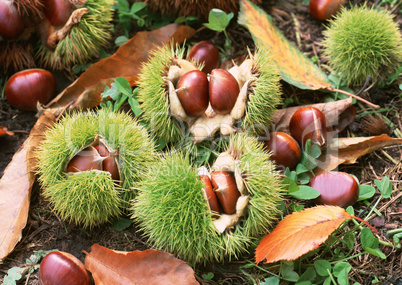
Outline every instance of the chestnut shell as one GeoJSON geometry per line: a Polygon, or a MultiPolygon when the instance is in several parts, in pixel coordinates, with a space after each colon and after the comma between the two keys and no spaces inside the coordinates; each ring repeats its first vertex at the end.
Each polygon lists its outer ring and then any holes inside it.
{"type": "Polygon", "coordinates": [[[44,104],[48,102],[55,94],[56,84],[53,74],[48,71],[41,69],[27,69],[16,73],[10,77],[6,84],[4,91],[6,97],[10,104],[18,108],[26,110],[36,111],[37,107],[37,102],[44,104]]]}
{"type": "Polygon", "coordinates": [[[211,182],[219,202],[222,207],[224,213],[229,215],[236,213],[236,206],[238,198],[241,196],[240,192],[238,191],[236,181],[233,173],[225,171],[216,171],[211,174],[211,182]]]}
{"type": "Polygon", "coordinates": [[[321,193],[321,195],[313,201],[316,204],[334,205],[345,208],[349,206],[354,204],[358,199],[359,193],[359,187],[355,179],[350,175],[346,173],[342,172],[334,172],[329,172],[320,174],[313,178],[310,182],[310,187],[315,189],[321,193]]]}
{"type": "Polygon", "coordinates": [[[50,23],[54,26],[62,26],[66,23],[69,18],[71,14],[71,10],[72,6],[69,0],[45,0],[44,4],[45,10],[44,10],[46,18],[47,18],[50,23]]]}
{"type": "Polygon", "coordinates": [[[17,8],[12,4],[12,1],[8,2],[0,1],[0,34],[9,39],[15,39],[19,37],[23,33],[24,29],[24,23],[22,17],[19,12],[17,8]]]}
{"type": "Polygon", "coordinates": [[[208,92],[208,88],[209,84],[208,79],[205,73],[201,71],[197,70],[193,70],[188,72],[181,76],[177,84],[176,89],[177,94],[180,101],[187,115],[192,116],[201,116],[205,111],[208,107],[209,99],[208,92]]]}
{"type": "Polygon", "coordinates": [[[217,114],[225,114],[230,113],[234,106],[238,97],[240,90],[238,83],[235,77],[231,73],[226,70],[222,69],[215,69],[210,73],[209,92],[209,98],[211,106],[217,114]]]}
{"type": "Polygon", "coordinates": [[[274,132],[270,133],[268,139],[264,143],[265,149],[271,151],[271,155],[270,159],[275,161],[278,166],[283,166],[284,168],[288,167],[288,168],[292,169],[297,166],[300,161],[301,157],[301,150],[299,145],[295,139],[288,134],[281,132],[274,132]]]}
{"type": "Polygon", "coordinates": [[[211,71],[219,66],[220,62],[219,52],[215,45],[208,41],[201,41],[193,46],[190,50],[189,52],[188,59],[189,59],[202,63],[204,63],[204,66],[202,70],[206,74],[211,72],[211,71]]]}

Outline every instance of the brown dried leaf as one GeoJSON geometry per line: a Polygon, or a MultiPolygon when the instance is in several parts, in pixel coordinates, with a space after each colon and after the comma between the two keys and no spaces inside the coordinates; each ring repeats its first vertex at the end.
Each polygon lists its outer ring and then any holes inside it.
{"type": "Polygon", "coordinates": [[[314,171],[316,175],[333,170],[340,164],[354,164],[358,158],[374,151],[382,149],[389,146],[400,145],[402,144],[402,138],[392,138],[385,134],[384,135],[369,137],[359,137],[343,138],[333,139],[326,151],[321,156],[319,159],[319,163],[317,167],[314,171]]]}
{"type": "Polygon", "coordinates": [[[91,253],[83,252],[86,254],[85,261],[85,266],[92,274],[96,284],[99,285],[105,284],[126,285],[134,284],[139,285],[165,284],[184,285],[199,284],[194,277],[194,271],[185,262],[175,258],[172,254],[151,249],[140,251],[124,252],[111,250],[94,243],[91,247],[91,253]]]}
{"type": "Polygon", "coordinates": [[[51,122],[53,115],[46,113],[41,116],[31,131],[32,136],[27,139],[22,146],[14,155],[10,163],[5,170],[3,176],[0,181],[0,196],[2,200],[0,204],[0,263],[10,253],[21,238],[21,232],[26,225],[30,201],[31,191],[34,181],[35,176],[34,171],[34,166],[35,160],[33,151],[37,146],[44,128],[51,122]]]}
{"type": "Polygon", "coordinates": [[[74,82],[44,107],[57,116],[67,107],[74,109],[84,109],[96,107],[100,104],[101,100],[100,94],[104,91],[105,86],[110,86],[116,77],[125,77],[130,83],[132,87],[136,84],[142,63],[147,60],[150,51],[172,40],[178,44],[182,43],[187,38],[194,34],[195,30],[187,26],[180,26],[176,24],[171,24],[157,30],[151,31],[143,31],[138,33],[125,44],[120,47],[115,54],[92,65],[74,82]]]}

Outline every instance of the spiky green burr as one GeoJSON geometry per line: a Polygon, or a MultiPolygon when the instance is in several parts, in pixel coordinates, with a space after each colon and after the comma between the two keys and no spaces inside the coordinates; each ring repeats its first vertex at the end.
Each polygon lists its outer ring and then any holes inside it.
{"type": "Polygon", "coordinates": [[[375,8],[369,8],[367,5],[359,6],[354,6],[349,10],[345,7],[330,21],[327,30],[323,32],[325,36],[324,43],[325,49],[324,53],[329,59],[330,66],[345,80],[348,85],[363,85],[369,75],[375,81],[381,82],[384,81],[389,73],[395,72],[402,62],[402,53],[401,34],[396,22],[393,21],[393,16],[387,11],[375,8]]]}
{"type": "Polygon", "coordinates": [[[46,132],[45,138],[37,151],[39,180],[43,189],[43,196],[49,200],[55,211],[62,218],[86,227],[92,227],[104,223],[117,216],[123,211],[127,209],[128,202],[136,196],[135,186],[141,180],[148,169],[148,165],[154,161],[153,146],[145,129],[139,125],[132,117],[123,112],[117,113],[101,109],[97,112],[77,113],[67,116],[62,119],[46,132]],[[67,164],[77,153],[95,141],[97,137],[101,139],[112,149],[116,151],[120,174],[120,181],[113,181],[109,172],[94,170],[71,173],[66,171],[67,164]]]}
{"type": "Polygon", "coordinates": [[[237,224],[227,227],[222,233],[215,225],[203,193],[203,184],[198,178],[198,170],[193,166],[189,157],[182,153],[173,153],[165,157],[152,166],[150,171],[139,188],[139,194],[134,200],[132,209],[134,218],[139,222],[139,227],[154,245],[157,248],[173,253],[178,257],[194,264],[237,259],[255,243],[260,235],[267,233],[278,213],[277,204],[280,199],[279,193],[281,189],[279,177],[262,145],[258,143],[257,139],[241,134],[232,135],[225,154],[231,156],[240,170],[248,201],[243,214],[237,224]]]}
{"type": "Polygon", "coordinates": [[[84,64],[93,59],[108,42],[111,36],[113,13],[113,8],[114,0],[87,0],[84,6],[90,11],[82,17],[79,23],[76,24],[65,38],[59,42],[54,50],[49,49],[40,44],[36,53],[36,57],[41,65],[47,68],[56,69],[60,69],[69,68],[78,64],[84,64]]]}
{"type": "Polygon", "coordinates": [[[184,59],[184,51],[182,47],[175,48],[165,45],[151,53],[150,59],[143,65],[138,83],[139,90],[138,99],[141,104],[143,112],[141,119],[148,126],[148,130],[157,138],[175,145],[192,136],[193,141],[197,142],[212,140],[219,136],[225,136],[237,131],[235,125],[254,133],[268,126],[277,107],[280,103],[280,95],[279,74],[268,51],[262,49],[257,51],[254,55],[250,54],[249,59],[245,60],[241,65],[232,67],[229,71],[237,80],[240,90],[237,103],[229,115],[216,115],[209,106],[205,113],[199,117],[191,117],[186,114],[175,95],[175,86],[180,77],[190,70],[202,68],[184,59]],[[199,131],[206,130],[204,133],[199,131]]]}

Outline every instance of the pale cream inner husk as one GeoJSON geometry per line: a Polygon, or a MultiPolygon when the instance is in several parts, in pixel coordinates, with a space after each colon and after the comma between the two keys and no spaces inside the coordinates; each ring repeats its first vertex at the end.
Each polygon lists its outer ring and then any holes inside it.
{"type": "Polygon", "coordinates": [[[181,59],[175,59],[176,65],[172,65],[169,69],[167,76],[164,79],[168,86],[168,91],[170,110],[171,114],[176,117],[187,123],[190,131],[192,133],[194,142],[200,142],[209,137],[213,137],[218,130],[223,135],[229,135],[235,132],[236,128],[233,128],[235,121],[241,118],[245,115],[248,96],[249,96],[249,86],[252,81],[256,79],[256,76],[252,74],[253,65],[254,63],[253,59],[247,59],[239,66],[236,65],[228,70],[236,79],[238,83],[240,91],[235,104],[230,113],[222,115],[215,113],[210,104],[204,114],[199,117],[188,116],[185,111],[177,95],[175,86],[180,78],[182,76],[189,71],[196,70],[196,67],[189,61],[181,59]]]}
{"type": "MultiPolygon", "coordinates": [[[[239,221],[244,214],[249,201],[249,196],[246,191],[240,168],[240,161],[234,159],[232,155],[228,151],[220,154],[214,164],[209,171],[204,165],[198,169],[198,175],[207,175],[210,179],[211,177],[210,173],[217,171],[225,171],[233,173],[236,181],[236,185],[239,192],[240,192],[240,196],[237,201],[236,206],[236,212],[230,215],[226,214],[220,214],[218,219],[213,220],[213,224],[220,233],[223,233],[225,230],[233,228],[239,221]]],[[[204,191],[204,196],[208,209],[211,210],[207,201],[207,197],[204,191]]]]}

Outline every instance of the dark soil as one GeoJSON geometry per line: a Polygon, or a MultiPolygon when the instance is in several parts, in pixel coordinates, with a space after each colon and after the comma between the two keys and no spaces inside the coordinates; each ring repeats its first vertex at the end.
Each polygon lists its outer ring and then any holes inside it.
{"type": "MultiPolygon", "coordinates": [[[[125,251],[142,250],[152,247],[136,231],[135,223],[123,231],[112,230],[110,223],[93,229],[84,229],[59,219],[47,202],[40,194],[41,189],[36,185],[32,192],[31,203],[27,225],[22,234],[22,238],[14,250],[0,266],[0,281],[10,268],[24,266],[27,258],[38,250],[49,250],[56,249],[68,252],[84,261],[83,250],[89,252],[92,244],[97,243],[108,248],[125,251]]],[[[390,229],[402,228],[402,199],[392,200],[402,188],[402,147],[392,147],[361,157],[356,164],[340,166],[340,170],[353,174],[364,184],[374,185],[373,181],[388,176],[393,183],[394,195],[389,199],[385,199],[376,207],[382,211],[383,217],[375,217],[370,221],[378,230],[378,236],[381,240],[390,241],[386,233],[390,229]]],[[[308,6],[301,1],[264,1],[263,8],[273,16],[275,23],[290,41],[297,46],[310,58],[316,55],[319,59],[317,64],[328,74],[327,61],[323,57],[320,43],[322,39],[323,23],[314,19],[309,15],[308,6]]],[[[367,123],[367,116],[359,116],[366,111],[365,106],[359,105],[357,119],[341,135],[346,136],[363,136],[378,135],[382,133],[395,137],[394,129],[402,129],[402,103],[398,83],[396,82],[384,89],[372,88],[361,96],[381,106],[386,111],[382,114],[392,122],[392,127],[378,127],[381,123],[367,123]]],[[[37,119],[35,112],[21,111],[11,106],[5,98],[0,98],[0,127],[3,126],[15,132],[14,136],[0,136],[0,178],[14,154],[28,137],[30,131],[37,119]]],[[[352,266],[350,281],[366,284],[370,284],[374,277],[386,277],[378,284],[402,284],[401,251],[394,248],[380,247],[387,257],[385,261],[367,254],[349,261],[352,266]]],[[[251,284],[255,284],[269,276],[257,268],[247,269],[241,268],[249,261],[253,261],[253,252],[237,261],[221,264],[211,264],[194,268],[198,281],[204,284],[251,284]],[[202,275],[211,272],[215,275],[212,281],[203,280],[202,275]]],[[[245,28],[232,21],[227,33],[233,39],[233,59],[246,54],[246,46],[253,47],[251,36],[245,28]]],[[[321,92],[301,90],[282,82],[283,97],[295,99],[297,105],[321,102],[321,92]]],[[[218,34],[202,28],[198,23],[199,32],[189,42],[209,40],[222,47],[224,40],[223,34],[218,34]]],[[[58,93],[72,82],[64,73],[55,73],[57,82],[58,93]]],[[[368,207],[361,203],[355,206],[356,212],[364,213],[368,207]]],[[[25,284],[38,284],[36,271],[25,284]]],[[[401,6],[393,10],[401,27],[402,17],[398,12],[401,6]]],[[[118,48],[111,44],[109,53],[113,53],[118,48]]],[[[357,243],[355,249],[356,254],[362,250],[357,243]]],[[[350,1],[354,4],[361,1],[350,1]]]]}

